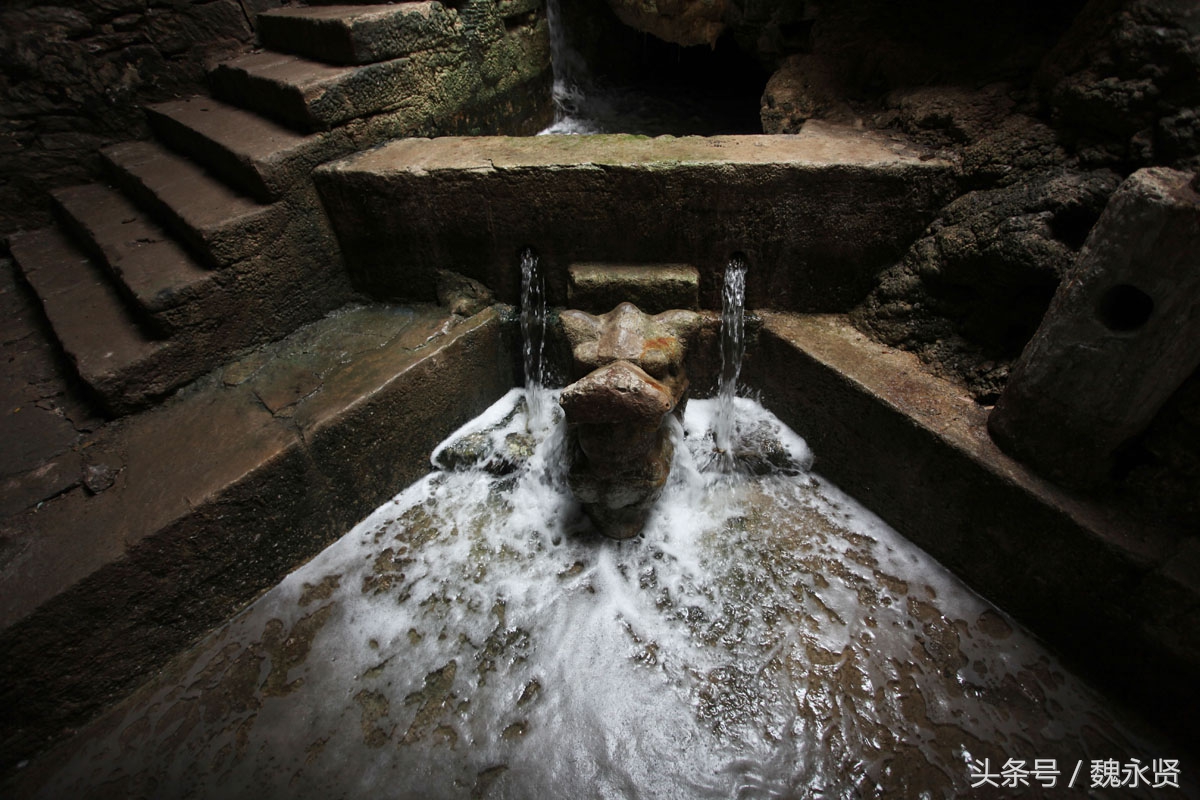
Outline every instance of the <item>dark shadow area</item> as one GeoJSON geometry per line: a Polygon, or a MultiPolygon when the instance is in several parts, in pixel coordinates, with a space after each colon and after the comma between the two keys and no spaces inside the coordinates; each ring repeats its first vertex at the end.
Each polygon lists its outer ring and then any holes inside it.
{"type": "Polygon", "coordinates": [[[566,101],[566,111],[580,120],[583,129],[570,132],[603,132],[651,135],[761,134],[760,99],[769,74],[755,56],[738,46],[731,31],[726,31],[711,48],[705,45],[684,47],[635,30],[622,24],[603,1],[586,0],[563,4],[562,19],[568,54],[566,80],[580,90],[566,101]]]}

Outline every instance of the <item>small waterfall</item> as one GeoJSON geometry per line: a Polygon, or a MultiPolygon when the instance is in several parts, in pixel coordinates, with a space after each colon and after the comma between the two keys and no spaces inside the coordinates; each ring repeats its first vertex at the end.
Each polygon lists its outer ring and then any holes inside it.
{"type": "Polygon", "coordinates": [[[527,407],[528,430],[532,432],[545,428],[548,424],[549,407],[545,376],[544,346],[546,322],[546,309],[544,280],[540,272],[538,257],[531,248],[526,248],[521,255],[521,297],[520,324],[523,346],[523,360],[527,407]]]}
{"type": "Polygon", "coordinates": [[[730,258],[725,272],[722,296],[722,315],[720,345],[721,363],[716,412],[713,427],[715,445],[725,465],[732,468],[736,429],[737,429],[734,404],[745,346],[744,335],[744,306],[746,263],[739,255],[730,258]]]}
{"type": "Polygon", "coordinates": [[[581,57],[568,45],[559,0],[547,0],[547,15],[551,44],[551,62],[553,78],[552,97],[555,108],[554,124],[539,133],[546,134],[584,134],[601,132],[595,125],[581,117],[581,109],[587,101],[583,87],[586,71],[581,57]]]}

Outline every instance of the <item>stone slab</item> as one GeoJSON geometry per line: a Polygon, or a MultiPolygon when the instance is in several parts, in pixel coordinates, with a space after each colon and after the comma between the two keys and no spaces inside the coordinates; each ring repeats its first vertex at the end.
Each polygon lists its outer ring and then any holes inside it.
{"type": "Polygon", "coordinates": [[[266,48],[334,64],[361,65],[402,57],[416,51],[448,48],[462,45],[462,29],[457,12],[437,2],[403,2],[387,5],[329,5],[272,9],[257,15],[257,29],[260,42],[266,48]]]}
{"type": "Polygon", "coordinates": [[[277,236],[285,222],[284,215],[276,205],[261,204],[237,192],[210,175],[194,163],[153,142],[133,141],[105,148],[102,153],[119,185],[143,206],[152,210],[163,223],[187,242],[196,254],[217,269],[248,259],[256,254],[277,236]]]}
{"type": "Polygon", "coordinates": [[[1165,585],[1162,573],[1177,548],[1179,531],[1151,527],[1129,516],[1116,504],[1090,500],[1056,487],[999,450],[986,431],[987,411],[955,386],[928,374],[914,355],[890,349],[864,337],[841,315],[797,315],[763,312],[764,328],[756,345],[751,346],[743,376],[749,384],[762,387],[764,402],[808,441],[817,458],[813,469],[831,479],[952,570],[976,590],[1018,618],[1093,677],[1144,707],[1161,709],[1160,724],[1194,735],[1187,711],[1199,702],[1194,677],[1200,669],[1200,647],[1180,648],[1154,622],[1195,606],[1200,599],[1193,592],[1178,609],[1157,602],[1165,585]]]}
{"type": "Polygon", "coordinates": [[[642,137],[624,135],[406,139],[320,167],[314,174],[355,280],[363,289],[382,296],[434,298],[437,268],[461,272],[490,286],[507,302],[516,302],[519,291],[519,253],[529,245],[539,252],[551,303],[565,304],[568,264],[592,261],[619,263],[693,263],[700,271],[701,305],[718,308],[720,277],[731,254],[742,253],[748,261],[747,296],[751,306],[807,310],[845,310],[857,303],[873,286],[877,272],[893,263],[955,190],[954,168],[898,142],[829,125],[812,125],[794,136],[642,137]]]}
{"type": "Polygon", "coordinates": [[[10,557],[0,567],[0,701],[0,741],[7,758],[3,771],[87,719],[344,532],[360,518],[429,469],[429,453],[439,440],[501,396],[514,383],[511,321],[492,308],[464,321],[439,308],[398,309],[359,307],[339,312],[265,348],[248,378],[229,385],[217,374],[159,407],[108,427],[85,447],[89,463],[103,465],[115,476],[112,485],[95,495],[76,488],[25,517],[10,557]],[[286,382],[286,374],[301,362],[319,379],[319,386],[298,402],[271,410],[259,400],[259,390],[286,382]]]}
{"type": "Polygon", "coordinates": [[[329,137],[324,134],[299,134],[260,115],[204,96],[195,96],[146,106],[147,116],[157,135],[173,149],[194,159],[235,187],[263,203],[278,199],[292,187],[308,179],[311,169],[339,152],[327,154],[329,137]]]}
{"type": "Polygon", "coordinates": [[[142,403],[149,397],[160,396],[179,386],[179,376],[160,370],[160,365],[169,358],[169,344],[143,334],[106,275],[54,228],[13,237],[10,244],[13,255],[22,273],[38,295],[55,334],[80,377],[112,413],[121,413],[142,403]]]}
{"type": "Polygon", "coordinates": [[[642,265],[572,264],[568,269],[567,306],[592,313],[606,313],[623,302],[630,302],[643,311],[654,314],[671,309],[699,309],[699,271],[693,266],[682,264],[642,265]]]}
{"type": "Polygon", "coordinates": [[[69,226],[97,261],[108,268],[124,293],[162,333],[166,333],[196,324],[197,313],[203,318],[203,309],[196,304],[212,294],[216,285],[213,273],[201,266],[161,228],[119,193],[98,183],[56,190],[51,193],[69,226]]]}
{"type": "Polygon", "coordinates": [[[1004,448],[1057,480],[1074,484],[1102,484],[1111,478],[1121,446],[1145,429],[1173,392],[1200,366],[1200,193],[1193,187],[1193,173],[1157,167],[1138,170],[1118,187],[1061,284],[1038,329],[1016,363],[989,422],[991,431],[1004,448]]]}

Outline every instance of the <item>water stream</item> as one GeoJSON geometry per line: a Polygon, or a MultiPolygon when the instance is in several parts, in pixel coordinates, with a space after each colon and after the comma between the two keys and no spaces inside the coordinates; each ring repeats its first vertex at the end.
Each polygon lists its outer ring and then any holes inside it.
{"type": "MultiPolygon", "coordinates": [[[[1130,733],[1095,695],[1016,625],[832,485],[812,474],[731,477],[701,469],[716,403],[695,400],[671,429],[678,445],[669,483],[642,537],[619,544],[592,533],[564,486],[562,421],[554,423],[522,470],[502,476],[476,469],[434,473],[402,492],[83,735],[41,796],[83,796],[82,787],[99,786],[121,796],[299,798],[767,798],[954,797],[969,793],[974,764],[1053,758],[1064,783],[1078,759],[1178,757],[1130,733]]],[[[527,428],[516,389],[459,434],[487,430],[498,441],[527,428]]],[[[773,426],[794,450],[805,445],[761,407],[737,398],[745,424],[773,426]]]]}
{"type": "Polygon", "coordinates": [[[713,428],[714,443],[726,470],[732,469],[734,465],[733,455],[737,426],[735,399],[745,350],[744,329],[744,310],[746,265],[744,259],[735,255],[728,261],[723,282],[720,344],[721,364],[717,396],[717,410],[713,428]]]}
{"type": "MultiPolygon", "coordinates": [[[[553,80],[552,97],[555,109],[555,121],[540,134],[582,134],[623,133],[645,135],[705,135],[762,132],[755,100],[761,92],[761,86],[747,90],[750,104],[731,102],[728,90],[717,91],[715,75],[709,72],[704,79],[680,82],[679,75],[665,80],[653,80],[663,65],[652,67],[639,85],[616,84],[592,73],[582,57],[570,46],[560,0],[547,0],[547,18],[549,23],[553,80]]],[[[724,74],[724,70],[716,70],[716,76],[724,74]]]]}
{"type": "Polygon", "coordinates": [[[546,389],[545,339],[546,329],[546,307],[544,278],[539,268],[539,258],[532,249],[526,248],[521,255],[521,305],[519,319],[523,351],[523,364],[528,410],[529,433],[544,431],[549,425],[553,410],[550,404],[551,400],[546,389]]]}
{"type": "Polygon", "coordinates": [[[555,112],[554,122],[542,134],[585,134],[601,132],[598,126],[588,119],[594,115],[585,110],[589,102],[583,86],[586,81],[586,72],[582,60],[568,43],[563,23],[559,0],[547,0],[546,9],[551,42],[551,62],[553,78],[552,96],[555,112]]]}

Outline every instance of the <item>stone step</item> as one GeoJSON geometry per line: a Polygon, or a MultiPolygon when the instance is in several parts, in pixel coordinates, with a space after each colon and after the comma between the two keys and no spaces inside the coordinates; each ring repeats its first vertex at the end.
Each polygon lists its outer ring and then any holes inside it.
{"type": "Polygon", "coordinates": [[[306,132],[326,130],[354,119],[396,109],[419,98],[413,97],[417,82],[409,74],[410,60],[402,58],[361,66],[335,66],[288,54],[261,52],[248,54],[217,65],[208,75],[214,92],[222,100],[263,114],[306,132]]]}
{"type": "Polygon", "coordinates": [[[260,13],[257,18],[259,40],[266,48],[335,64],[368,64],[401,57],[413,52],[458,46],[463,32],[457,12],[448,9],[439,2],[402,2],[388,5],[333,5],[279,8],[260,13]]]}
{"type": "Polygon", "coordinates": [[[13,236],[10,245],[15,262],[37,295],[58,340],[82,380],[93,389],[106,409],[113,414],[121,414],[146,403],[148,399],[165,395],[182,383],[183,379],[162,368],[169,360],[170,343],[149,336],[138,326],[107,276],[56,227],[13,236]]]}
{"type": "Polygon", "coordinates": [[[334,155],[330,150],[327,136],[321,134],[303,135],[252,112],[203,96],[195,96],[148,106],[146,110],[151,126],[159,138],[171,148],[192,158],[228,183],[261,202],[270,202],[282,196],[289,188],[307,179],[313,167],[334,155]]]}
{"type": "Polygon", "coordinates": [[[630,302],[646,313],[655,314],[671,309],[699,309],[699,272],[696,267],[684,264],[653,264],[645,265],[623,264],[581,263],[568,266],[567,306],[598,315],[610,311],[623,302],[630,302]]]}
{"type": "Polygon", "coordinates": [[[203,299],[212,293],[216,285],[214,273],[200,266],[174,239],[117,191],[97,184],[59,189],[51,193],[62,213],[64,222],[94,259],[108,269],[116,280],[117,286],[159,333],[169,333],[204,321],[203,299]]]}
{"type": "MultiPolygon", "coordinates": [[[[473,6],[487,14],[494,14],[505,21],[520,17],[527,17],[532,13],[544,12],[545,0],[467,0],[460,2],[456,1],[442,4],[456,7],[461,13],[464,8],[473,6]]],[[[310,7],[319,6],[379,6],[378,0],[306,0],[305,5],[310,7]]],[[[470,10],[479,13],[474,8],[470,10]]]]}
{"type": "Polygon", "coordinates": [[[200,257],[214,267],[221,268],[244,260],[255,254],[278,235],[284,220],[277,205],[264,205],[235,191],[189,160],[170,151],[155,142],[135,141],[110,146],[101,151],[118,184],[144,207],[152,211],[162,223],[188,243],[200,257]]]}

